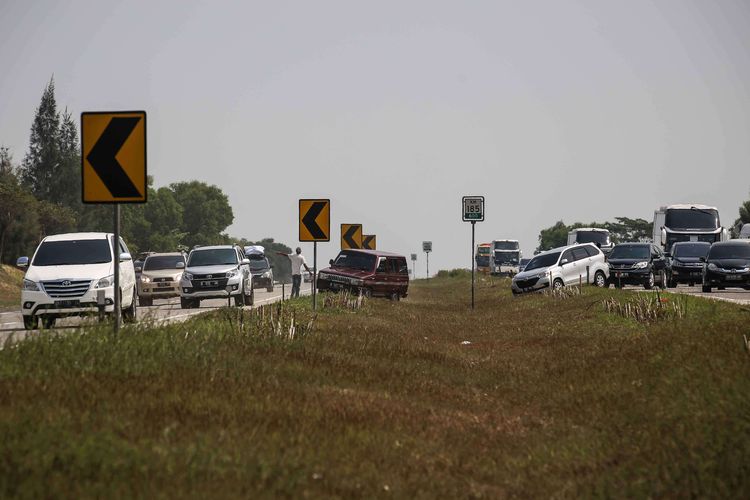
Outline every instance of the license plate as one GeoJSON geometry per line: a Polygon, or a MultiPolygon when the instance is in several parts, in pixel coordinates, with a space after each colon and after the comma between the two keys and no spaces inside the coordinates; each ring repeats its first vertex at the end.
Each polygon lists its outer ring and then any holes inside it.
{"type": "Polygon", "coordinates": [[[615,277],[619,278],[620,277],[627,277],[628,275],[628,273],[626,272],[617,272],[616,274],[615,272],[615,277]]]}
{"type": "Polygon", "coordinates": [[[160,288],[164,288],[172,286],[171,285],[171,283],[167,282],[161,282],[156,285],[160,288]]]}
{"type": "Polygon", "coordinates": [[[330,288],[336,290],[343,288],[343,285],[339,283],[333,282],[331,283],[330,284],[330,288]]]}
{"type": "Polygon", "coordinates": [[[201,284],[202,287],[214,287],[218,286],[218,281],[203,281],[201,284]]]}
{"type": "Polygon", "coordinates": [[[742,279],[742,276],[738,275],[727,275],[726,278],[727,280],[734,281],[738,281],[742,279]]]}
{"type": "Polygon", "coordinates": [[[63,300],[59,301],[55,301],[55,307],[59,308],[78,307],[80,306],[80,301],[78,300],[63,300]]]}

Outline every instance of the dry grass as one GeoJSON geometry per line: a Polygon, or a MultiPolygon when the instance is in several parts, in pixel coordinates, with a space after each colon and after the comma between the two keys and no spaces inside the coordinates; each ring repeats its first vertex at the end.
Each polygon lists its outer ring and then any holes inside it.
{"type": "Polygon", "coordinates": [[[12,266],[0,264],[0,310],[11,307],[18,308],[21,300],[21,293],[20,293],[24,272],[12,266]]]}
{"type": "MultiPolygon", "coordinates": [[[[748,316],[739,306],[691,298],[685,319],[647,324],[603,312],[602,303],[610,297],[631,296],[628,292],[587,288],[562,300],[541,294],[512,298],[506,280],[479,278],[476,311],[470,311],[468,279],[460,274],[413,284],[410,298],[399,303],[373,299],[356,312],[345,307],[321,309],[306,336],[260,335],[254,328],[239,328],[235,311],[221,311],[208,318],[151,330],[129,329],[117,338],[102,330],[23,342],[0,352],[0,496],[330,497],[398,498],[650,496],[747,497],[750,492],[750,360],[744,347],[748,316]]],[[[286,304],[298,325],[313,319],[306,298],[286,304]]]]}

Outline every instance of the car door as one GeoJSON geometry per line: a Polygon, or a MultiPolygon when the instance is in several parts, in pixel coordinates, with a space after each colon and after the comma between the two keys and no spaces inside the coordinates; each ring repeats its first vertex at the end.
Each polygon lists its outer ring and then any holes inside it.
{"type": "Polygon", "coordinates": [[[244,254],[239,248],[235,248],[236,256],[237,254],[238,269],[243,277],[243,290],[245,294],[249,294],[252,287],[252,277],[249,265],[247,264],[243,264],[243,260],[247,258],[244,254]]]}
{"type": "Polygon", "coordinates": [[[578,281],[577,266],[573,254],[572,249],[564,251],[560,259],[560,265],[562,278],[565,284],[571,284],[578,281]]]}
{"type": "Polygon", "coordinates": [[[388,289],[390,282],[390,272],[388,259],[385,257],[378,257],[378,260],[375,272],[373,291],[375,294],[384,295],[388,293],[388,289]]]}
{"type": "Polygon", "coordinates": [[[130,306],[130,302],[133,295],[133,291],[136,284],[136,280],[132,256],[130,260],[121,262],[119,260],[119,255],[124,253],[130,255],[128,248],[121,237],[119,240],[119,253],[116,257],[116,262],[119,262],[120,273],[120,287],[123,292],[122,297],[122,303],[130,306]]]}
{"type": "Polygon", "coordinates": [[[590,269],[588,269],[590,260],[589,255],[585,248],[582,246],[572,249],[573,256],[575,260],[577,275],[575,279],[580,282],[590,282],[593,276],[590,269]]]}

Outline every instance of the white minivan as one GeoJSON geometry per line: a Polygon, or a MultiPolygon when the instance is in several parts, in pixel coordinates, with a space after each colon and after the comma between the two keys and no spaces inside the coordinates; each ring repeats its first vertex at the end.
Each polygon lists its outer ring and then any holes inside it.
{"type": "Polygon", "coordinates": [[[119,239],[117,252],[113,252],[114,235],[110,233],[71,233],[45,237],[38,246],[31,260],[26,257],[18,258],[17,266],[28,267],[23,281],[21,305],[25,329],[37,328],[40,317],[45,327],[52,327],[59,316],[79,316],[97,313],[103,316],[114,312],[114,256],[117,255],[120,265],[120,285],[122,301],[123,319],[128,322],[134,322],[136,318],[137,291],[135,274],[132,258],[123,240],[119,239]]]}
{"type": "Polygon", "coordinates": [[[556,248],[539,254],[530,260],[523,272],[515,275],[512,281],[512,290],[513,294],[537,291],[549,287],[556,288],[579,283],[590,283],[600,287],[605,287],[609,276],[609,269],[602,252],[594,243],[586,243],[556,248]]]}

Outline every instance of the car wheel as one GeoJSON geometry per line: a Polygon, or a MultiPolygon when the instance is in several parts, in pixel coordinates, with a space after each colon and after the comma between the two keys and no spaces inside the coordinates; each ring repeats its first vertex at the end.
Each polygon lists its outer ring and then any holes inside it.
{"type": "Polygon", "coordinates": [[[726,287],[720,286],[716,288],[719,288],[717,289],[721,291],[726,290],[726,287]]]}
{"type": "Polygon", "coordinates": [[[660,278],[659,285],[661,289],[666,289],[667,285],[667,279],[666,274],[664,270],[660,271],[660,278]]]}
{"type": "Polygon", "coordinates": [[[23,320],[24,328],[27,330],[33,330],[37,328],[38,326],[38,317],[34,315],[30,315],[32,316],[23,316],[23,320]]]}
{"type": "Polygon", "coordinates": [[[181,309],[189,309],[193,307],[193,301],[181,297],[180,299],[180,303],[181,309]]]}
{"type": "Polygon", "coordinates": [[[704,284],[703,286],[702,284],[702,292],[705,293],[711,293],[712,291],[712,287],[704,284]]]}
{"type": "Polygon", "coordinates": [[[594,283],[596,287],[603,288],[608,287],[608,284],[605,276],[603,272],[598,270],[595,274],[594,279],[594,283]]]}
{"type": "Polygon", "coordinates": [[[667,281],[667,287],[670,288],[676,288],[677,284],[676,280],[670,277],[667,281]]]}
{"type": "Polygon", "coordinates": [[[237,307],[243,307],[245,304],[245,299],[244,290],[242,287],[239,294],[234,296],[234,305],[237,307]]]}
{"type": "Polygon", "coordinates": [[[359,293],[363,296],[367,298],[371,298],[372,296],[372,290],[368,288],[361,288],[359,291],[359,293]]]}
{"type": "Polygon", "coordinates": [[[245,301],[246,305],[250,306],[254,306],[254,289],[251,289],[249,296],[246,296],[245,301]]]}
{"type": "Polygon", "coordinates": [[[394,292],[390,294],[389,297],[391,301],[398,301],[400,300],[400,296],[398,292],[394,292]]]}
{"type": "Polygon", "coordinates": [[[649,274],[644,284],[644,288],[650,291],[653,287],[655,282],[655,278],[653,272],[649,272],[649,274]]]}
{"type": "Polygon", "coordinates": [[[125,323],[135,323],[137,320],[137,300],[135,288],[134,288],[130,307],[122,312],[122,316],[125,323]]]}
{"type": "Polygon", "coordinates": [[[139,306],[145,307],[152,306],[153,304],[153,298],[139,297],[138,300],[139,306]]]}
{"type": "Polygon", "coordinates": [[[271,286],[266,288],[267,292],[271,293],[272,292],[274,291],[274,288],[275,287],[271,286]]]}
{"type": "Polygon", "coordinates": [[[553,289],[557,290],[560,289],[564,287],[564,284],[562,280],[558,278],[553,281],[553,289]]]}
{"type": "Polygon", "coordinates": [[[56,318],[53,316],[43,316],[42,319],[42,327],[45,329],[50,329],[54,327],[56,322],[56,318]]]}

